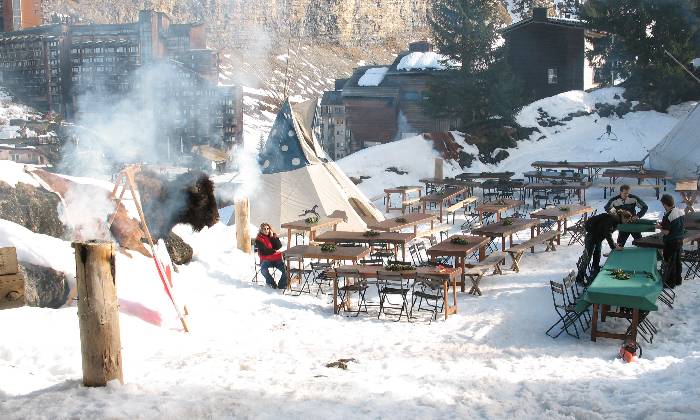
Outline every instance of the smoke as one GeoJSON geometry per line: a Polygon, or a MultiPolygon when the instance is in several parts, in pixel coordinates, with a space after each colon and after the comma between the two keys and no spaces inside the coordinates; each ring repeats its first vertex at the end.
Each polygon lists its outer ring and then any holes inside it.
{"type": "Polygon", "coordinates": [[[72,230],[72,240],[112,240],[108,225],[108,218],[115,210],[115,203],[111,200],[106,191],[102,190],[97,187],[90,185],[72,183],[64,197],[64,206],[59,205],[58,210],[60,221],[72,230]]]}

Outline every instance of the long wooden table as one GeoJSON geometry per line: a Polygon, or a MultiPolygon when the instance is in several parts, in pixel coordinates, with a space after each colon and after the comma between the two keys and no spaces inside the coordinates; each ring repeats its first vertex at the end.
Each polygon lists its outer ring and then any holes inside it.
{"type": "Polygon", "coordinates": [[[386,232],[379,232],[379,235],[373,236],[366,236],[364,232],[336,231],[328,231],[316,237],[315,242],[337,243],[342,242],[349,242],[367,244],[371,247],[372,243],[388,243],[401,247],[402,255],[402,259],[405,259],[405,251],[406,243],[416,238],[416,233],[386,232]]]}
{"type": "Polygon", "coordinates": [[[578,182],[582,181],[582,175],[578,172],[576,172],[572,175],[563,174],[563,173],[555,171],[527,171],[522,174],[530,182],[539,182],[546,179],[553,180],[561,180],[574,182],[578,182]]]}
{"type": "Polygon", "coordinates": [[[430,187],[433,186],[459,187],[463,187],[467,188],[468,194],[473,196],[473,189],[481,186],[481,183],[474,181],[468,180],[464,180],[453,178],[445,177],[441,179],[439,178],[423,178],[418,181],[425,184],[426,192],[430,191],[430,187]]]}
{"type": "MultiPolygon", "coordinates": [[[[370,251],[370,247],[337,247],[335,251],[331,252],[325,252],[321,250],[321,246],[311,245],[296,245],[283,252],[285,259],[285,263],[288,274],[290,271],[290,262],[288,257],[293,257],[301,260],[306,259],[313,259],[333,261],[351,261],[354,265],[361,259],[369,255],[370,251]]],[[[287,288],[291,289],[291,275],[287,284],[287,288]]]]}
{"type": "Polygon", "coordinates": [[[422,195],[422,186],[400,186],[398,187],[384,189],[386,204],[386,211],[387,213],[393,210],[401,210],[403,215],[407,206],[410,205],[412,200],[407,199],[410,193],[418,193],[417,202],[422,195]],[[392,207],[392,203],[391,198],[394,193],[400,195],[400,199],[401,207],[392,207]]]}
{"type": "Polygon", "coordinates": [[[655,250],[636,248],[626,248],[622,250],[615,250],[611,252],[603,267],[576,305],[577,312],[583,312],[591,303],[593,306],[591,340],[595,341],[599,337],[626,339],[628,335],[603,331],[598,330],[598,319],[600,311],[600,321],[604,322],[607,316],[631,319],[630,337],[636,341],[637,330],[640,310],[651,311],[658,310],[656,301],[663,288],[662,280],[657,268],[657,256],[655,250]],[[630,274],[631,278],[627,280],[617,280],[612,275],[613,269],[621,269],[630,274]],[[632,315],[619,311],[610,313],[609,308],[614,306],[620,308],[632,308],[632,315]]]}
{"type": "Polygon", "coordinates": [[[492,238],[502,238],[502,251],[506,251],[506,237],[508,237],[510,246],[513,246],[512,235],[518,232],[530,228],[531,232],[531,237],[535,237],[535,227],[540,223],[539,220],[535,219],[513,218],[515,219],[510,219],[512,224],[508,225],[503,225],[503,222],[498,222],[486,225],[479,228],[472,229],[472,234],[484,236],[492,238]]]}
{"type": "Polygon", "coordinates": [[[643,161],[578,161],[570,162],[565,160],[556,162],[552,161],[536,161],[531,164],[533,167],[540,171],[544,168],[553,168],[575,169],[582,173],[587,169],[589,181],[598,175],[601,169],[608,168],[624,168],[643,169],[643,161]]]}
{"type": "Polygon", "coordinates": [[[424,196],[420,199],[422,203],[423,213],[426,213],[428,203],[435,203],[439,208],[439,221],[442,222],[443,220],[443,212],[444,208],[449,201],[450,200],[465,194],[467,189],[462,187],[455,188],[449,189],[442,193],[437,193],[429,194],[424,196]]]}
{"type": "Polygon", "coordinates": [[[430,229],[434,229],[434,222],[437,216],[433,214],[425,213],[409,213],[409,214],[389,219],[376,223],[369,224],[367,225],[368,229],[384,232],[400,231],[405,228],[413,227],[414,234],[418,234],[418,225],[430,223],[430,229]],[[397,221],[397,219],[402,219],[405,221],[397,221]]]}
{"type": "MultiPolygon", "coordinates": [[[[592,186],[591,182],[585,181],[587,182],[574,182],[561,184],[553,183],[534,183],[526,184],[523,188],[526,190],[534,191],[541,190],[554,190],[558,189],[565,190],[572,190],[576,191],[579,198],[579,200],[582,204],[586,204],[586,191],[592,186]]],[[[534,205],[534,197],[533,199],[533,207],[534,205]]],[[[534,196],[534,192],[532,195],[534,196]]]]}
{"type": "Polygon", "coordinates": [[[318,222],[310,224],[304,219],[299,220],[282,224],[281,229],[287,229],[287,234],[288,238],[287,249],[291,248],[292,231],[309,232],[310,241],[313,241],[318,230],[331,227],[336,230],[338,224],[344,222],[344,218],[328,217],[320,218],[318,222]]]}
{"type": "MultiPolygon", "coordinates": [[[[557,231],[561,233],[557,238],[557,244],[561,245],[561,234],[566,230],[568,219],[582,214],[585,219],[588,213],[592,212],[594,209],[589,206],[578,204],[574,205],[564,205],[556,207],[543,209],[530,214],[531,219],[536,219],[553,220],[557,222],[557,231]]],[[[540,230],[540,226],[538,223],[537,228],[537,233],[539,236],[540,230]]]]}
{"type": "Polygon", "coordinates": [[[513,172],[465,172],[455,176],[456,179],[465,180],[481,179],[486,180],[492,179],[497,180],[506,180],[511,178],[515,173],[513,172]]]}
{"type": "Polygon", "coordinates": [[[489,239],[483,236],[465,235],[455,235],[427,249],[426,253],[433,261],[439,256],[455,257],[455,266],[461,268],[462,279],[461,282],[461,291],[466,292],[466,274],[465,261],[475,250],[479,249],[479,259],[482,260],[485,258],[485,246],[489,243],[489,239]],[[455,244],[451,242],[454,237],[462,238],[468,241],[466,245],[455,244]]]}
{"type": "MultiPolygon", "coordinates": [[[[463,273],[460,268],[417,267],[415,270],[401,271],[402,277],[408,279],[415,279],[417,275],[425,275],[434,278],[438,278],[443,281],[443,294],[445,310],[445,320],[449,315],[457,313],[456,279],[463,273]],[[449,304],[449,288],[451,282],[453,293],[453,303],[451,307],[449,304]]],[[[384,271],[384,267],[378,266],[348,265],[343,265],[335,269],[336,274],[341,275],[357,270],[360,276],[366,279],[375,278],[380,271],[384,271]]],[[[338,283],[337,276],[335,276],[333,289],[334,297],[334,313],[339,313],[338,296],[338,283]]]]}
{"type": "MultiPolygon", "coordinates": [[[[663,249],[664,246],[663,241],[663,233],[657,233],[652,235],[642,237],[642,238],[633,240],[633,245],[642,248],[650,248],[663,249]]],[[[683,240],[684,243],[690,243],[695,242],[698,244],[698,248],[700,251],[700,230],[687,230],[683,240]]]]}
{"type": "Polygon", "coordinates": [[[672,178],[667,175],[666,171],[660,170],[633,170],[611,169],[606,169],[601,176],[610,178],[610,183],[615,184],[616,180],[620,178],[624,178],[637,179],[639,185],[643,180],[650,179],[655,181],[655,185],[659,186],[663,186],[665,192],[667,181],[672,178]]]}
{"type": "Polygon", "coordinates": [[[483,222],[483,213],[495,213],[497,222],[501,220],[501,213],[506,211],[520,206],[524,204],[524,202],[520,200],[508,199],[498,199],[496,200],[482,203],[481,205],[477,206],[475,210],[479,213],[480,219],[483,222]]]}

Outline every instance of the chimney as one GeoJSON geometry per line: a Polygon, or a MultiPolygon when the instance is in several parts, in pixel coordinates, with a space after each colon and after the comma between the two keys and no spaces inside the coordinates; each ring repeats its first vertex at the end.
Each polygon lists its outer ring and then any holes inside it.
{"type": "Polygon", "coordinates": [[[409,52],[428,52],[432,51],[432,46],[428,41],[422,40],[424,41],[419,41],[410,43],[409,46],[409,52]]]}
{"type": "Polygon", "coordinates": [[[533,21],[538,22],[543,22],[547,21],[547,16],[548,8],[544,7],[536,7],[534,8],[533,9],[533,21]]]}

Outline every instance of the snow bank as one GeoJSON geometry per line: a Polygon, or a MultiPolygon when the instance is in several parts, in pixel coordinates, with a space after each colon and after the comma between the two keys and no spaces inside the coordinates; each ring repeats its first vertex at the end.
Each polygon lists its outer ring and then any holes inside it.
{"type": "Polygon", "coordinates": [[[380,67],[376,68],[371,68],[365,71],[358,81],[358,86],[367,87],[375,87],[380,85],[389,69],[388,67],[380,67]]]}
{"type": "Polygon", "coordinates": [[[6,160],[0,160],[0,181],[5,182],[14,188],[18,182],[21,182],[38,188],[41,185],[30,175],[23,170],[25,165],[6,160]]]}
{"type": "Polygon", "coordinates": [[[407,71],[412,70],[444,70],[447,68],[445,64],[449,57],[433,52],[412,52],[402,58],[397,66],[397,70],[403,70],[407,71]]]}

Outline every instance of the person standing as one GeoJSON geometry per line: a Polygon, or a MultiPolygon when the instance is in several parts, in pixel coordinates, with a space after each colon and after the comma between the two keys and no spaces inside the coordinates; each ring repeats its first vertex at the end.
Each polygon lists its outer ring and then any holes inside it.
{"type": "Polygon", "coordinates": [[[675,200],[670,194],[664,194],[660,200],[664,208],[665,212],[661,222],[655,226],[663,233],[663,257],[666,268],[665,278],[669,287],[674,288],[682,283],[682,268],[681,257],[684,235],[684,212],[675,207],[675,200]]]}
{"type": "Polygon", "coordinates": [[[281,241],[268,223],[262,223],[255,241],[260,260],[260,266],[261,272],[266,281],[267,285],[273,288],[286,289],[287,285],[287,280],[285,266],[283,259],[282,253],[278,251],[282,246],[281,241]],[[269,271],[271,267],[278,269],[281,273],[279,284],[275,284],[274,279],[269,271]]]}
{"type": "Polygon", "coordinates": [[[620,223],[627,223],[631,218],[631,214],[624,210],[617,211],[613,209],[608,213],[603,213],[592,217],[587,220],[584,225],[586,233],[584,244],[585,247],[583,256],[579,261],[578,273],[576,279],[579,284],[586,284],[585,279],[585,273],[592,258],[593,274],[593,278],[600,270],[600,262],[603,240],[607,240],[611,249],[623,249],[623,246],[614,242],[612,238],[612,234],[617,228],[620,223]]]}
{"type": "MultiPolygon", "coordinates": [[[[648,209],[648,207],[645,202],[635,195],[630,193],[630,186],[625,184],[620,186],[620,192],[616,197],[611,197],[604,207],[605,211],[609,213],[612,208],[618,211],[624,210],[630,213],[632,216],[631,220],[634,221],[644,216],[648,209]],[[639,211],[637,213],[637,207],[639,207],[639,211]]],[[[623,246],[625,245],[630,235],[632,235],[633,239],[639,239],[643,236],[638,232],[633,233],[627,232],[618,232],[617,240],[617,244],[623,246]]]]}

